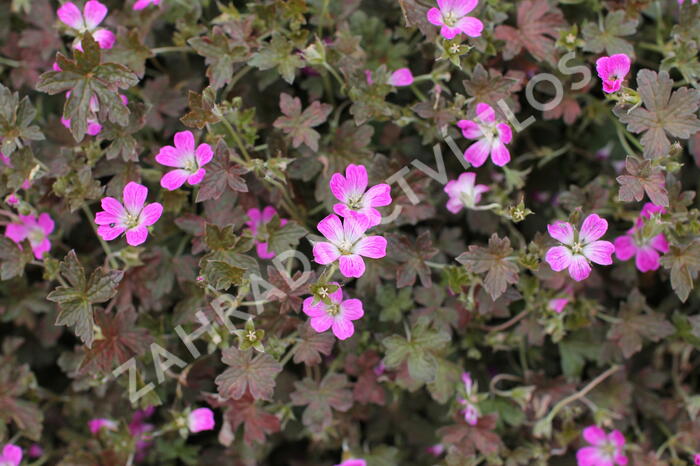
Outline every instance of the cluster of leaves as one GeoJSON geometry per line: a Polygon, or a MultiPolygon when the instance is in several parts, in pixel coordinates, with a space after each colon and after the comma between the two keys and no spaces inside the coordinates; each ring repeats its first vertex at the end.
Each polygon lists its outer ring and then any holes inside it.
{"type": "Polygon", "coordinates": [[[695,194],[700,183],[699,6],[690,1],[482,0],[471,14],[485,23],[481,37],[444,39],[425,16],[433,0],[267,0],[254,2],[165,0],[135,12],[131,2],[105,1],[111,12],[102,26],[117,32],[114,48],[102,49],[89,33],[80,33],[81,50],[56,19],[57,1],[0,0],[0,229],[28,215],[49,214],[55,223],[48,254],[35,258],[31,234],[21,243],[0,236],[0,444],[41,445],[45,464],[241,464],[330,465],[361,457],[370,465],[573,464],[584,427],[594,424],[624,432],[632,465],[682,465],[700,450],[700,407],[697,353],[700,349],[700,215],[695,194]],[[387,258],[369,261],[364,275],[355,281],[310,260],[318,222],[334,209],[328,180],[352,163],[367,166],[371,184],[390,182],[393,202],[374,231],[388,239],[387,258]],[[665,208],[647,221],[641,234],[663,234],[670,245],[655,272],[639,273],[633,260],[595,268],[588,280],[578,283],[551,269],[543,257],[552,244],[546,225],[562,219],[576,223],[592,212],[608,219],[608,241],[631,230],[646,201],[665,208]],[[483,101],[514,126],[508,166],[468,167],[489,190],[477,209],[447,212],[444,184],[465,171],[464,141],[456,121],[472,118],[483,101]],[[160,202],[165,210],[144,244],[133,248],[120,238],[108,243],[97,236],[93,216],[104,196],[119,198],[131,180],[149,187],[149,202],[160,202]],[[170,191],[158,186],[164,169],[153,156],[184,129],[215,150],[201,184],[170,191]],[[302,311],[303,298],[339,287],[347,298],[361,298],[364,311],[348,341],[315,331],[302,311]],[[575,86],[600,56],[618,53],[632,57],[632,70],[618,95],[604,95],[597,80],[575,86]],[[216,411],[216,432],[181,436],[183,414],[200,405],[216,411]],[[540,72],[559,77],[565,89],[560,105],[542,112],[530,104],[552,99],[544,83],[528,89],[528,79],[540,72]],[[478,382],[478,423],[464,421],[462,372],[478,382]],[[128,427],[136,410],[154,406],[155,437],[138,439],[128,427]],[[246,211],[274,205],[278,213],[255,233],[246,226],[246,211]],[[411,87],[389,85],[390,73],[406,66],[416,78],[411,87]],[[86,426],[91,418],[113,419],[118,427],[94,436],[86,426]],[[254,245],[263,240],[276,259],[260,259],[254,245]],[[90,122],[100,122],[101,132],[90,135],[90,122]],[[550,303],[566,299],[562,313],[550,303]]]}

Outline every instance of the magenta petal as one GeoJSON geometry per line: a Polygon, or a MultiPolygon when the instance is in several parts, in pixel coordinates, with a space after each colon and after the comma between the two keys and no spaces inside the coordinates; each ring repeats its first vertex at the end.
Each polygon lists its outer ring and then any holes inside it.
{"type": "Polygon", "coordinates": [[[124,205],[128,211],[134,214],[138,214],[143,207],[149,190],[144,186],[134,182],[129,182],[124,188],[123,195],[124,201],[124,205]]]}
{"type": "Polygon", "coordinates": [[[500,122],[497,126],[500,141],[505,144],[509,144],[512,140],[512,131],[509,125],[500,122]]]}
{"type": "Polygon", "coordinates": [[[582,255],[577,254],[572,256],[570,265],[569,266],[569,275],[576,281],[581,281],[589,277],[591,271],[591,267],[586,258],[582,255]]]}
{"type": "Polygon", "coordinates": [[[108,212],[102,211],[96,213],[95,220],[96,225],[108,225],[120,223],[122,217],[118,217],[108,212]]]}
{"type": "Polygon", "coordinates": [[[592,425],[584,429],[582,433],[584,439],[590,444],[594,446],[598,446],[604,444],[607,440],[607,436],[604,430],[598,426],[592,425]]]}
{"type": "Polygon", "coordinates": [[[363,197],[363,205],[371,207],[377,207],[386,206],[391,204],[392,200],[390,193],[392,188],[387,184],[379,184],[372,187],[367,191],[363,197]]]}
{"type": "Polygon", "coordinates": [[[612,265],[612,255],[615,251],[615,247],[610,241],[595,241],[588,244],[583,247],[583,255],[591,261],[597,264],[604,265],[612,265]]]}
{"type": "Polygon", "coordinates": [[[635,263],[637,269],[641,272],[645,272],[658,270],[660,266],[660,257],[658,252],[650,246],[645,246],[647,247],[640,248],[637,252],[635,263]]]}
{"type": "Polygon", "coordinates": [[[365,270],[365,264],[363,259],[360,255],[354,254],[349,255],[344,255],[340,256],[339,261],[339,268],[341,272],[344,276],[349,277],[359,278],[364,274],[365,270]]]}
{"type": "Polygon", "coordinates": [[[450,40],[457,36],[461,31],[457,28],[456,27],[442,26],[441,31],[440,31],[442,36],[447,39],[450,40]]]}
{"type": "MultiPolygon", "coordinates": [[[[266,206],[262,211],[261,218],[263,223],[268,223],[277,213],[276,209],[274,207],[270,206],[266,206]]],[[[283,219],[281,219],[281,225],[284,225],[283,219]]]]}
{"type": "Polygon", "coordinates": [[[126,231],[126,235],[127,243],[132,246],[137,246],[144,243],[146,241],[148,234],[148,229],[144,226],[139,226],[126,231]]]}
{"type": "Polygon", "coordinates": [[[331,214],[321,220],[317,226],[318,230],[330,241],[336,243],[340,242],[343,238],[343,225],[338,216],[331,214]]]}
{"type": "Polygon", "coordinates": [[[433,7],[429,9],[426,15],[427,20],[432,24],[438,26],[442,26],[443,22],[442,15],[439,9],[433,7]]]}
{"type": "Polygon", "coordinates": [[[585,244],[598,240],[604,235],[608,228],[608,224],[607,221],[596,214],[591,214],[583,222],[580,233],[580,240],[585,244]]]}
{"type": "Polygon", "coordinates": [[[175,148],[179,149],[188,153],[194,153],[195,149],[195,142],[193,134],[191,131],[182,131],[175,134],[174,138],[175,148]]]}
{"type": "Polygon", "coordinates": [[[50,251],[51,247],[50,241],[46,238],[45,238],[37,244],[32,244],[32,250],[34,254],[36,259],[41,260],[44,254],[50,251]]]}
{"type": "Polygon", "coordinates": [[[470,16],[465,16],[457,22],[456,26],[459,30],[465,34],[470,37],[477,37],[481,36],[484,26],[482,22],[478,19],[470,16]]]}
{"type": "Polygon", "coordinates": [[[205,168],[200,168],[194,173],[190,175],[187,179],[188,184],[192,186],[198,185],[204,179],[206,172],[205,168]]]}
{"type": "Polygon", "coordinates": [[[346,319],[351,320],[357,320],[363,317],[364,314],[362,302],[360,299],[347,299],[340,304],[340,308],[342,316],[346,319]]]}
{"type": "Polygon", "coordinates": [[[90,0],[85,4],[83,12],[85,20],[85,24],[88,30],[93,31],[103,20],[108,12],[108,8],[103,4],[96,0],[90,0]]]}
{"type": "Polygon", "coordinates": [[[161,179],[160,183],[162,187],[170,191],[175,190],[181,187],[188,179],[190,175],[189,171],[182,169],[176,169],[178,170],[173,170],[165,174],[161,179]]]}
{"type": "Polygon", "coordinates": [[[76,29],[80,29],[83,27],[82,18],[82,14],[78,7],[72,2],[67,2],[60,6],[57,11],[57,15],[60,21],[72,28],[76,29]]]}
{"type": "Polygon", "coordinates": [[[598,449],[594,447],[586,447],[578,450],[576,455],[578,466],[601,466],[601,461],[604,461],[604,457],[600,453],[598,449]]]}
{"type": "Polygon", "coordinates": [[[9,238],[16,243],[20,243],[22,241],[26,238],[28,234],[28,228],[23,224],[12,223],[7,225],[5,232],[5,236],[9,238]]]}
{"type": "Polygon", "coordinates": [[[340,252],[336,246],[330,243],[326,242],[319,242],[314,244],[313,249],[313,253],[315,262],[322,265],[326,265],[331,263],[338,259],[340,252]]]}
{"type": "Polygon", "coordinates": [[[215,425],[214,414],[212,410],[208,408],[198,408],[191,412],[188,417],[188,428],[193,433],[214,429],[215,425]]]}
{"type": "Polygon", "coordinates": [[[501,167],[506,165],[511,159],[509,150],[506,147],[502,142],[499,141],[494,144],[492,148],[491,155],[492,160],[495,165],[501,167]]]}
{"type": "Polygon", "coordinates": [[[623,434],[618,430],[615,430],[610,433],[609,438],[616,447],[620,448],[620,449],[624,447],[625,443],[625,439],[623,434]]]}
{"type": "Polygon", "coordinates": [[[275,253],[268,250],[268,243],[264,242],[259,242],[257,243],[256,244],[256,252],[261,259],[270,259],[274,257],[275,257],[275,253]]]}
{"type": "Polygon", "coordinates": [[[343,236],[346,241],[353,244],[363,236],[365,232],[369,227],[369,220],[366,216],[353,214],[351,214],[343,220],[343,236]]]}
{"type": "Polygon", "coordinates": [[[321,333],[327,331],[333,325],[334,321],[333,317],[326,315],[316,317],[312,317],[310,321],[310,325],[316,332],[321,333]]]}
{"type": "Polygon", "coordinates": [[[139,221],[142,226],[148,226],[152,225],[158,221],[162,214],[163,210],[163,206],[159,203],[151,203],[145,206],[140,215],[139,221]]]}
{"type": "Polygon", "coordinates": [[[449,8],[454,14],[457,17],[461,17],[467,14],[473,10],[477,6],[478,0],[453,0],[449,8]]]}
{"type": "Polygon", "coordinates": [[[368,236],[363,238],[358,242],[355,245],[352,252],[361,256],[377,259],[385,257],[386,255],[387,240],[381,236],[368,236]]]}
{"type": "Polygon", "coordinates": [[[21,463],[23,455],[22,449],[20,447],[13,444],[8,444],[3,447],[1,459],[17,466],[21,463]]]}
{"type": "Polygon", "coordinates": [[[189,156],[187,152],[179,150],[172,146],[167,145],[162,147],[159,152],[155,157],[156,162],[167,167],[180,168],[184,168],[189,156]]]}
{"type": "Polygon", "coordinates": [[[354,324],[349,320],[337,317],[333,320],[332,329],[333,333],[337,338],[341,340],[345,340],[351,337],[354,333],[354,324]]]}
{"type": "Polygon", "coordinates": [[[213,157],[213,153],[212,149],[210,145],[205,143],[202,143],[197,147],[195,155],[196,159],[198,163],[199,167],[202,167],[211,161],[213,157]]]}
{"type": "Polygon", "coordinates": [[[649,245],[658,251],[662,253],[667,253],[669,250],[669,244],[666,239],[664,234],[660,234],[651,239],[649,245]]]}
{"type": "Polygon", "coordinates": [[[310,317],[318,317],[323,316],[327,314],[326,309],[326,305],[321,301],[316,301],[314,297],[308,297],[304,299],[302,309],[303,312],[310,317]]]}
{"type": "Polygon", "coordinates": [[[487,159],[489,155],[490,151],[490,145],[486,139],[481,139],[474,143],[465,151],[464,156],[467,161],[471,163],[474,167],[478,167],[482,166],[487,159]]]}
{"type": "Polygon", "coordinates": [[[545,259],[550,266],[554,271],[561,271],[569,267],[571,263],[572,259],[572,255],[571,251],[567,248],[563,246],[557,246],[549,249],[546,254],[545,259]]]}
{"type": "Polygon", "coordinates": [[[346,169],[346,189],[348,195],[356,195],[358,196],[364,193],[368,184],[368,177],[366,168],[362,165],[349,164],[346,169]]]}
{"type": "Polygon", "coordinates": [[[574,231],[571,223],[558,221],[553,224],[548,225],[548,231],[551,237],[559,241],[564,244],[568,245],[572,245],[574,241],[574,231]]]}
{"type": "Polygon", "coordinates": [[[255,208],[250,208],[246,213],[246,214],[250,220],[251,223],[257,225],[261,223],[261,213],[259,209],[255,208]]]}
{"type": "Polygon", "coordinates": [[[48,213],[41,213],[38,218],[38,224],[46,235],[51,234],[55,227],[55,223],[51,218],[48,213]]]}
{"type": "Polygon", "coordinates": [[[493,108],[489,105],[485,103],[478,103],[476,107],[476,115],[478,119],[484,122],[488,122],[490,123],[495,121],[495,112],[493,108]]]}
{"type": "Polygon", "coordinates": [[[483,134],[481,129],[477,123],[471,120],[458,120],[457,126],[462,130],[462,134],[465,138],[470,139],[476,139],[482,136],[483,134]]]}
{"type": "Polygon", "coordinates": [[[106,50],[111,49],[114,45],[116,41],[116,36],[111,31],[104,29],[98,29],[92,33],[93,38],[98,44],[100,48],[106,50]]]}
{"type": "Polygon", "coordinates": [[[408,86],[412,84],[414,80],[412,73],[409,68],[400,68],[392,73],[389,79],[389,84],[397,87],[408,86]]]}
{"type": "Polygon", "coordinates": [[[615,249],[615,253],[618,259],[622,261],[627,261],[636,254],[637,248],[635,243],[633,237],[628,235],[617,237],[614,242],[615,249]]]}
{"type": "Polygon", "coordinates": [[[329,184],[331,192],[339,201],[344,202],[348,202],[348,191],[346,188],[346,182],[345,178],[342,174],[338,173],[334,173],[331,177],[329,184]]]}
{"type": "Polygon", "coordinates": [[[109,241],[113,240],[120,236],[125,230],[125,228],[120,226],[112,227],[106,225],[102,225],[98,227],[98,233],[104,240],[109,241]]]}

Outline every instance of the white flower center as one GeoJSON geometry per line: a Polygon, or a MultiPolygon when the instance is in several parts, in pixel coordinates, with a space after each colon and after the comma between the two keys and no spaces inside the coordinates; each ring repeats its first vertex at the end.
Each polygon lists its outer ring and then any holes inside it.
{"type": "Polygon", "coordinates": [[[340,310],[340,308],[338,304],[331,304],[331,305],[327,307],[326,311],[328,315],[333,316],[335,316],[339,314],[340,310]]]}
{"type": "Polygon", "coordinates": [[[337,246],[342,255],[348,255],[352,254],[352,249],[354,245],[354,244],[347,240],[342,240],[337,246]]]}
{"type": "Polygon", "coordinates": [[[457,23],[458,19],[454,13],[455,12],[449,11],[448,12],[444,12],[442,15],[444,24],[450,27],[453,27],[457,23]]]}

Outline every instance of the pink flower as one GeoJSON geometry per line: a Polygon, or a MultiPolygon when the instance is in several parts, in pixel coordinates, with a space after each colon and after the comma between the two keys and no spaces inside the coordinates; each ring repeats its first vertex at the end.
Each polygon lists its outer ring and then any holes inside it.
{"type": "MultiPolygon", "coordinates": [[[[700,454],[695,454],[694,457],[694,464],[696,465],[700,465],[700,454]]],[[[694,2],[695,4],[695,1],[694,2]]]]}
{"type": "Polygon", "coordinates": [[[451,180],[445,185],[444,190],[447,194],[449,198],[446,205],[447,209],[451,212],[457,214],[463,207],[472,208],[480,202],[483,193],[487,192],[490,188],[485,185],[475,185],[476,174],[471,172],[466,172],[461,174],[457,180],[451,180]]]}
{"type": "Polygon", "coordinates": [[[19,215],[20,222],[8,224],[4,235],[19,245],[26,238],[29,242],[36,259],[42,259],[43,255],[51,249],[51,244],[48,237],[53,231],[55,226],[54,222],[47,213],[42,213],[37,217],[33,215],[19,215]]]}
{"type": "Polygon", "coordinates": [[[101,204],[104,211],[97,212],[95,221],[98,226],[98,234],[105,240],[109,241],[114,239],[126,232],[127,243],[132,246],[138,246],[146,241],[148,234],[148,227],[157,222],[163,212],[163,206],[159,203],[144,204],[149,190],[144,186],[134,182],[130,182],[124,187],[123,194],[124,205],[114,198],[106,197],[102,199],[101,204]]]}
{"type": "Polygon", "coordinates": [[[584,439],[592,446],[582,448],[577,451],[577,460],[579,466],[611,466],[618,465],[623,466],[628,463],[628,459],[623,453],[625,439],[621,432],[617,430],[612,431],[610,434],[606,434],[604,430],[596,426],[590,426],[584,429],[583,434],[584,439]]]}
{"type": "Polygon", "coordinates": [[[427,13],[427,18],[430,23],[437,26],[441,26],[441,35],[447,39],[452,39],[459,34],[463,33],[471,37],[479,37],[483,29],[483,23],[478,19],[466,15],[477,6],[478,0],[437,0],[438,8],[431,8],[427,13]]]}
{"type": "MultiPolygon", "coordinates": [[[[692,5],[693,4],[697,4],[698,2],[698,0],[691,0],[692,5]]],[[[684,3],[684,0],[678,0],[679,5],[684,3]]],[[[700,463],[697,462],[698,460],[698,455],[696,455],[696,460],[696,464],[700,464],[700,463]]]]}
{"type": "Polygon", "coordinates": [[[609,57],[601,57],[596,62],[596,68],[598,75],[603,81],[603,89],[605,93],[613,93],[619,90],[624,79],[630,69],[631,59],[625,54],[615,54],[609,57]]]}
{"type": "Polygon", "coordinates": [[[551,310],[555,311],[557,313],[561,313],[567,305],[569,303],[569,299],[567,298],[554,298],[556,299],[551,299],[548,303],[548,308],[551,310]]]}
{"type": "Polygon", "coordinates": [[[2,453],[0,456],[0,465],[14,466],[18,466],[21,462],[23,455],[22,450],[20,447],[13,444],[6,444],[3,448],[2,453]]]}
{"type": "MultiPolygon", "coordinates": [[[[277,213],[276,208],[268,206],[261,211],[256,208],[248,209],[247,214],[250,220],[246,222],[246,224],[255,238],[256,249],[258,256],[262,259],[270,259],[274,257],[275,253],[268,250],[268,245],[267,240],[268,236],[265,227],[277,213]]],[[[289,221],[282,218],[280,220],[280,225],[283,226],[289,221]]]]}
{"type": "Polygon", "coordinates": [[[548,226],[549,235],[565,245],[550,248],[546,254],[546,260],[554,271],[561,271],[568,268],[570,276],[577,281],[581,281],[587,278],[592,270],[589,261],[602,265],[612,265],[612,255],[615,251],[615,246],[607,241],[597,241],[606,233],[608,226],[607,221],[596,214],[591,214],[584,220],[580,232],[575,231],[574,227],[569,222],[557,222],[548,226]]]}
{"type": "MultiPolygon", "coordinates": [[[[352,321],[362,318],[364,314],[362,303],[360,299],[351,299],[343,300],[343,292],[339,285],[337,291],[327,294],[331,304],[327,304],[322,301],[316,301],[314,297],[308,297],[303,302],[303,312],[311,318],[310,324],[313,329],[320,333],[324,332],[331,328],[333,333],[338,339],[343,340],[351,337],[354,333],[354,326],[352,321]]],[[[335,286],[339,283],[331,283],[335,286]]]]}
{"type": "Polygon", "coordinates": [[[444,445],[440,444],[436,444],[426,448],[426,452],[435,457],[439,457],[440,456],[445,452],[445,448],[444,445]]]}
{"type": "Polygon", "coordinates": [[[389,79],[389,84],[398,87],[409,86],[413,83],[414,79],[412,73],[409,68],[400,68],[392,73],[389,79]]]}
{"type": "Polygon", "coordinates": [[[367,466],[366,460],[362,459],[348,459],[339,464],[334,465],[337,466],[367,466]]]}
{"type": "Polygon", "coordinates": [[[148,6],[152,4],[154,5],[158,5],[160,4],[160,0],[137,0],[133,6],[132,5],[132,9],[137,11],[140,10],[144,9],[148,6]]]}
{"type": "Polygon", "coordinates": [[[386,249],[387,243],[386,239],[380,236],[366,236],[365,232],[370,226],[366,218],[362,216],[347,216],[342,223],[338,216],[331,214],[319,222],[318,229],[330,242],[318,242],[314,244],[313,249],[314,260],[321,265],[326,265],[339,260],[339,269],[344,276],[359,278],[364,274],[365,268],[363,257],[378,259],[386,256],[386,249]]]}
{"type": "Polygon", "coordinates": [[[135,448],[136,450],[135,461],[139,462],[146,458],[146,450],[152,445],[152,438],[149,433],[153,430],[154,426],[155,425],[145,422],[153,413],[155,408],[151,406],[143,410],[138,410],[132,415],[132,419],[128,427],[131,435],[135,440],[135,448]]]}
{"type": "MultiPolygon", "coordinates": [[[[108,8],[103,4],[96,0],[89,0],[85,5],[82,14],[78,7],[72,2],[66,2],[58,8],[57,15],[63,23],[81,33],[89,32],[102,49],[108,49],[112,48],[116,40],[114,34],[110,31],[103,29],[97,29],[97,27],[103,20],[108,12],[108,8]]],[[[76,49],[82,50],[79,41],[75,46],[76,49]]]]}
{"type": "Polygon", "coordinates": [[[626,261],[635,256],[635,265],[640,272],[656,271],[660,266],[660,253],[667,253],[669,250],[669,245],[663,233],[654,236],[650,238],[643,236],[644,219],[650,218],[652,213],[664,213],[664,208],[650,203],[646,203],[641,212],[633,227],[626,234],[615,239],[614,243],[616,256],[620,261],[626,261]]]}
{"type": "Polygon", "coordinates": [[[192,411],[188,416],[188,429],[193,433],[214,429],[215,425],[214,414],[212,410],[208,408],[199,408],[192,411]]]}
{"type": "Polygon", "coordinates": [[[392,201],[390,193],[391,189],[388,184],[378,184],[367,190],[368,176],[366,169],[363,165],[349,164],[346,169],[345,176],[339,173],[333,174],[330,180],[330,189],[334,196],[341,202],[334,205],[333,209],[335,213],[343,217],[347,217],[352,214],[363,216],[368,220],[370,227],[377,225],[381,222],[381,213],[375,208],[389,205],[392,201]]]}
{"type": "Polygon", "coordinates": [[[202,181],[205,175],[206,171],[203,167],[210,162],[213,157],[213,152],[209,144],[203,143],[195,148],[195,140],[191,131],[183,131],[175,134],[174,139],[175,147],[169,146],[162,147],[154,159],[163,166],[178,168],[169,172],[162,177],[160,183],[163,188],[172,191],[181,187],[186,182],[191,185],[197,185],[202,181]]]}
{"type": "MultiPolygon", "coordinates": [[[[95,119],[89,118],[87,121],[87,134],[91,136],[96,136],[101,132],[102,128],[101,124],[95,119]]],[[[61,117],[60,120],[63,126],[68,129],[71,129],[71,119],[68,119],[61,117]]]]}
{"type": "Polygon", "coordinates": [[[505,166],[510,160],[510,154],[505,145],[510,143],[512,139],[512,132],[510,126],[504,123],[496,121],[494,109],[489,105],[484,103],[479,103],[476,107],[476,111],[477,115],[475,120],[461,120],[456,124],[461,129],[464,137],[470,139],[479,139],[474,143],[465,151],[464,156],[466,160],[476,167],[480,167],[490,155],[494,164],[498,166],[505,166]]]}
{"type": "Polygon", "coordinates": [[[475,403],[476,401],[474,385],[469,372],[462,373],[462,380],[464,384],[466,395],[466,399],[459,398],[459,402],[466,407],[460,412],[464,415],[465,422],[472,426],[477,424],[480,415],[479,410],[475,403]]]}
{"type": "Polygon", "coordinates": [[[117,424],[115,421],[104,418],[96,418],[88,421],[88,427],[90,431],[93,435],[97,434],[102,428],[113,431],[117,430],[117,424]]]}

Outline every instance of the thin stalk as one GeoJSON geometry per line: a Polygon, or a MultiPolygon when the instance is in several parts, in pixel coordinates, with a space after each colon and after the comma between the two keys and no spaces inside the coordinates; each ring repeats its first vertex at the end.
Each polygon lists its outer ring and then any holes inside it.
{"type": "Polygon", "coordinates": [[[250,162],[251,158],[243,142],[238,134],[231,124],[226,118],[222,118],[221,121],[224,125],[228,131],[237,146],[240,150],[246,162],[250,162]]]}
{"type": "Polygon", "coordinates": [[[194,49],[188,46],[169,46],[167,47],[163,47],[151,49],[151,52],[155,55],[163,54],[165,53],[182,52],[195,53],[194,49]]]}

